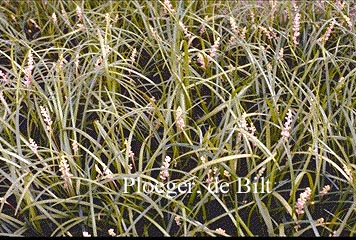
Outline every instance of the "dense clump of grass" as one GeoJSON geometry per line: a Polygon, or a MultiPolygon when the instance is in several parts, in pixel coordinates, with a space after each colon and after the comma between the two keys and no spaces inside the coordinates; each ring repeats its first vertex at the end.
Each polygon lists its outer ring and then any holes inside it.
{"type": "Polygon", "coordinates": [[[356,4],[348,1],[133,1],[44,1],[1,1],[0,9],[0,234],[14,236],[139,236],[215,236],[219,235],[242,236],[353,236],[356,231],[356,174],[356,131],[355,30],[356,4]],[[191,183],[191,192],[169,194],[168,184],[163,187],[166,191],[146,193],[136,185],[125,191],[125,180],[139,178],[153,184],[174,183],[191,183]],[[239,189],[242,178],[250,179],[249,189],[239,189]],[[230,188],[223,194],[218,187],[225,182],[230,188]],[[268,180],[271,192],[264,191],[268,180]]]}

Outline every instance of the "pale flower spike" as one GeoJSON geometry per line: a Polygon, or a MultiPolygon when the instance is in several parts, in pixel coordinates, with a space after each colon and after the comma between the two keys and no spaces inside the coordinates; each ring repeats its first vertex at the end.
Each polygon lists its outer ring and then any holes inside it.
{"type": "Polygon", "coordinates": [[[257,180],[261,178],[264,173],[266,169],[265,167],[262,167],[258,172],[255,178],[257,180]]]}
{"type": "Polygon", "coordinates": [[[343,14],[342,15],[342,16],[345,21],[350,29],[352,29],[353,25],[350,19],[347,15],[343,14]]]}
{"type": "Polygon", "coordinates": [[[234,34],[238,35],[239,32],[238,29],[235,19],[231,16],[230,15],[229,22],[230,20],[231,29],[234,34]]]}
{"type": "Polygon", "coordinates": [[[207,22],[209,17],[207,16],[204,17],[204,22],[202,24],[200,28],[200,32],[199,30],[200,35],[203,35],[204,34],[206,30],[205,23],[207,22]]]}
{"type": "Polygon", "coordinates": [[[180,218],[181,220],[180,216],[177,215],[174,219],[178,227],[179,226],[181,225],[180,218]]]}
{"type": "Polygon", "coordinates": [[[154,28],[150,25],[149,24],[149,28],[151,33],[153,37],[154,38],[158,41],[162,39],[160,37],[154,28]]]}
{"type": "MultiPolygon", "coordinates": [[[[207,58],[209,64],[217,54],[217,51],[220,44],[220,37],[218,37],[212,46],[211,45],[209,56],[208,54],[207,58]]],[[[197,54],[198,59],[197,60],[201,67],[205,69],[206,67],[205,61],[203,55],[200,53],[197,54]]]]}
{"type": "Polygon", "coordinates": [[[203,55],[200,53],[198,53],[197,57],[199,58],[197,60],[198,62],[204,70],[206,67],[205,61],[203,55]]]}
{"type": "Polygon", "coordinates": [[[137,50],[138,49],[134,48],[131,54],[130,59],[132,64],[135,63],[136,59],[137,50]]]}
{"type": "Polygon", "coordinates": [[[71,177],[73,176],[70,172],[70,167],[65,158],[65,157],[62,156],[61,159],[59,166],[59,169],[61,173],[61,178],[64,179],[64,188],[67,189],[68,189],[69,185],[71,185],[71,177]]]}
{"type": "Polygon", "coordinates": [[[51,131],[52,120],[51,120],[48,108],[46,108],[42,106],[40,106],[41,113],[43,117],[43,121],[45,122],[47,126],[46,127],[47,131],[51,131]]]}
{"type": "Polygon", "coordinates": [[[325,35],[318,39],[321,42],[326,42],[329,38],[331,34],[335,24],[336,24],[336,20],[334,18],[329,25],[326,31],[325,35]]]}
{"type": "Polygon", "coordinates": [[[54,11],[51,17],[54,24],[57,25],[57,17],[55,12],[54,11]]]}
{"type": "MultiPolygon", "coordinates": [[[[207,162],[207,160],[206,156],[201,156],[200,159],[201,160],[203,165],[207,162]]],[[[205,167],[204,165],[204,169],[207,169],[206,165],[205,167]]]]}
{"type": "Polygon", "coordinates": [[[78,21],[81,21],[83,18],[83,13],[81,8],[77,5],[76,9],[76,13],[78,18],[78,21]]]}
{"type": "Polygon", "coordinates": [[[188,30],[184,24],[182,23],[184,22],[179,21],[179,25],[183,31],[184,34],[187,39],[190,39],[192,35],[188,32],[188,30]]]}
{"type": "Polygon", "coordinates": [[[77,26],[79,30],[84,30],[85,29],[85,25],[83,24],[78,23],[77,26]]]}
{"type": "Polygon", "coordinates": [[[129,164],[128,167],[128,173],[130,174],[133,168],[132,164],[129,164]]]}
{"type": "Polygon", "coordinates": [[[323,224],[324,222],[324,218],[320,218],[318,219],[317,220],[318,225],[319,224],[323,224]]]}
{"type": "Polygon", "coordinates": [[[164,4],[165,6],[171,14],[174,14],[175,12],[175,10],[172,5],[170,1],[171,0],[164,0],[164,4]]]}
{"type": "Polygon", "coordinates": [[[217,231],[215,232],[222,235],[226,234],[226,231],[225,230],[221,228],[218,228],[214,231],[217,231]]]}
{"type": "Polygon", "coordinates": [[[255,23],[255,16],[254,11],[253,13],[250,9],[250,18],[252,23],[255,23]]]}
{"type": "Polygon", "coordinates": [[[351,183],[353,180],[352,173],[349,167],[344,164],[343,167],[343,168],[345,172],[348,177],[348,179],[351,183]]]}
{"type": "Polygon", "coordinates": [[[105,20],[107,25],[111,24],[110,23],[110,14],[109,13],[105,13],[105,20]]]}
{"type": "Polygon", "coordinates": [[[25,69],[25,79],[24,83],[28,88],[31,85],[32,81],[32,71],[34,67],[34,63],[32,51],[30,49],[28,57],[28,64],[26,68],[25,69]]]}
{"type": "Polygon", "coordinates": [[[300,23],[301,15],[298,10],[298,7],[295,5],[294,7],[296,12],[295,15],[293,22],[293,37],[292,39],[294,44],[297,45],[299,44],[299,42],[298,38],[300,34],[300,23]]]}
{"type": "Polygon", "coordinates": [[[307,187],[304,192],[301,193],[300,196],[297,201],[296,207],[296,211],[298,215],[304,214],[304,210],[303,210],[305,206],[307,201],[310,199],[311,193],[311,189],[308,187],[307,187]]]}
{"type": "Polygon", "coordinates": [[[331,189],[330,185],[327,185],[323,187],[322,191],[320,191],[320,197],[322,197],[327,194],[330,190],[331,189]]]}
{"type": "Polygon", "coordinates": [[[179,106],[176,111],[176,123],[179,129],[182,130],[184,129],[185,125],[184,120],[182,116],[183,116],[183,112],[181,107],[179,106]]]}
{"type": "Polygon", "coordinates": [[[160,178],[163,180],[166,180],[169,176],[169,172],[168,172],[170,164],[171,158],[168,156],[166,156],[164,162],[163,161],[163,166],[161,166],[160,178]]]}
{"type": "Polygon", "coordinates": [[[279,60],[283,59],[284,55],[284,48],[281,48],[278,54],[278,60],[279,60]]]}
{"type": "Polygon", "coordinates": [[[79,147],[77,141],[75,141],[72,143],[72,147],[74,154],[77,154],[79,150],[79,147]]]}
{"type": "Polygon", "coordinates": [[[216,56],[218,48],[220,44],[220,37],[218,37],[211,48],[210,53],[210,57],[213,58],[216,56]]]}
{"type": "Polygon", "coordinates": [[[228,178],[232,176],[231,175],[227,170],[224,170],[224,176],[228,178]]]}
{"type": "Polygon", "coordinates": [[[206,181],[206,183],[210,184],[211,183],[212,183],[214,179],[212,175],[213,171],[212,169],[209,169],[208,174],[206,181]]]}
{"type": "Polygon", "coordinates": [[[8,74],[4,74],[0,69],[0,82],[4,83],[2,84],[7,84],[8,82],[8,78],[7,80],[8,74]]]}
{"type": "Polygon", "coordinates": [[[286,118],[285,116],[286,123],[285,121],[284,127],[281,133],[282,136],[286,141],[289,136],[290,136],[290,132],[291,126],[290,126],[292,122],[293,117],[291,109],[288,109],[288,112],[286,118]]]}
{"type": "Polygon", "coordinates": [[[113,230],[112,228],[108,230],[108,234],[113,237],[117,236],[116,235],[116,232],[115,234],[114,229],[113,230]]]}
{"type": "Polygon", "coordinates": [[[37,154],[38,150],[38,146],[35,141],[31,138],[29,138],[30,147],[33,153],[37,154]]]}

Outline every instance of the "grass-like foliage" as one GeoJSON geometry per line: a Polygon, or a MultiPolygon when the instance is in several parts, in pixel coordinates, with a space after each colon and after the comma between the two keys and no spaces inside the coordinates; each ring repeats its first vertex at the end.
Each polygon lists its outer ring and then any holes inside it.
{"type": "Polygon", "coordinates": [[[220,1],[215,0],[99,1],[1,0],[0,8],[0,236],[289,236],[351,236],[356,234],[356,33],[355,29],[356,5],[353,1],[220,1]]]}

